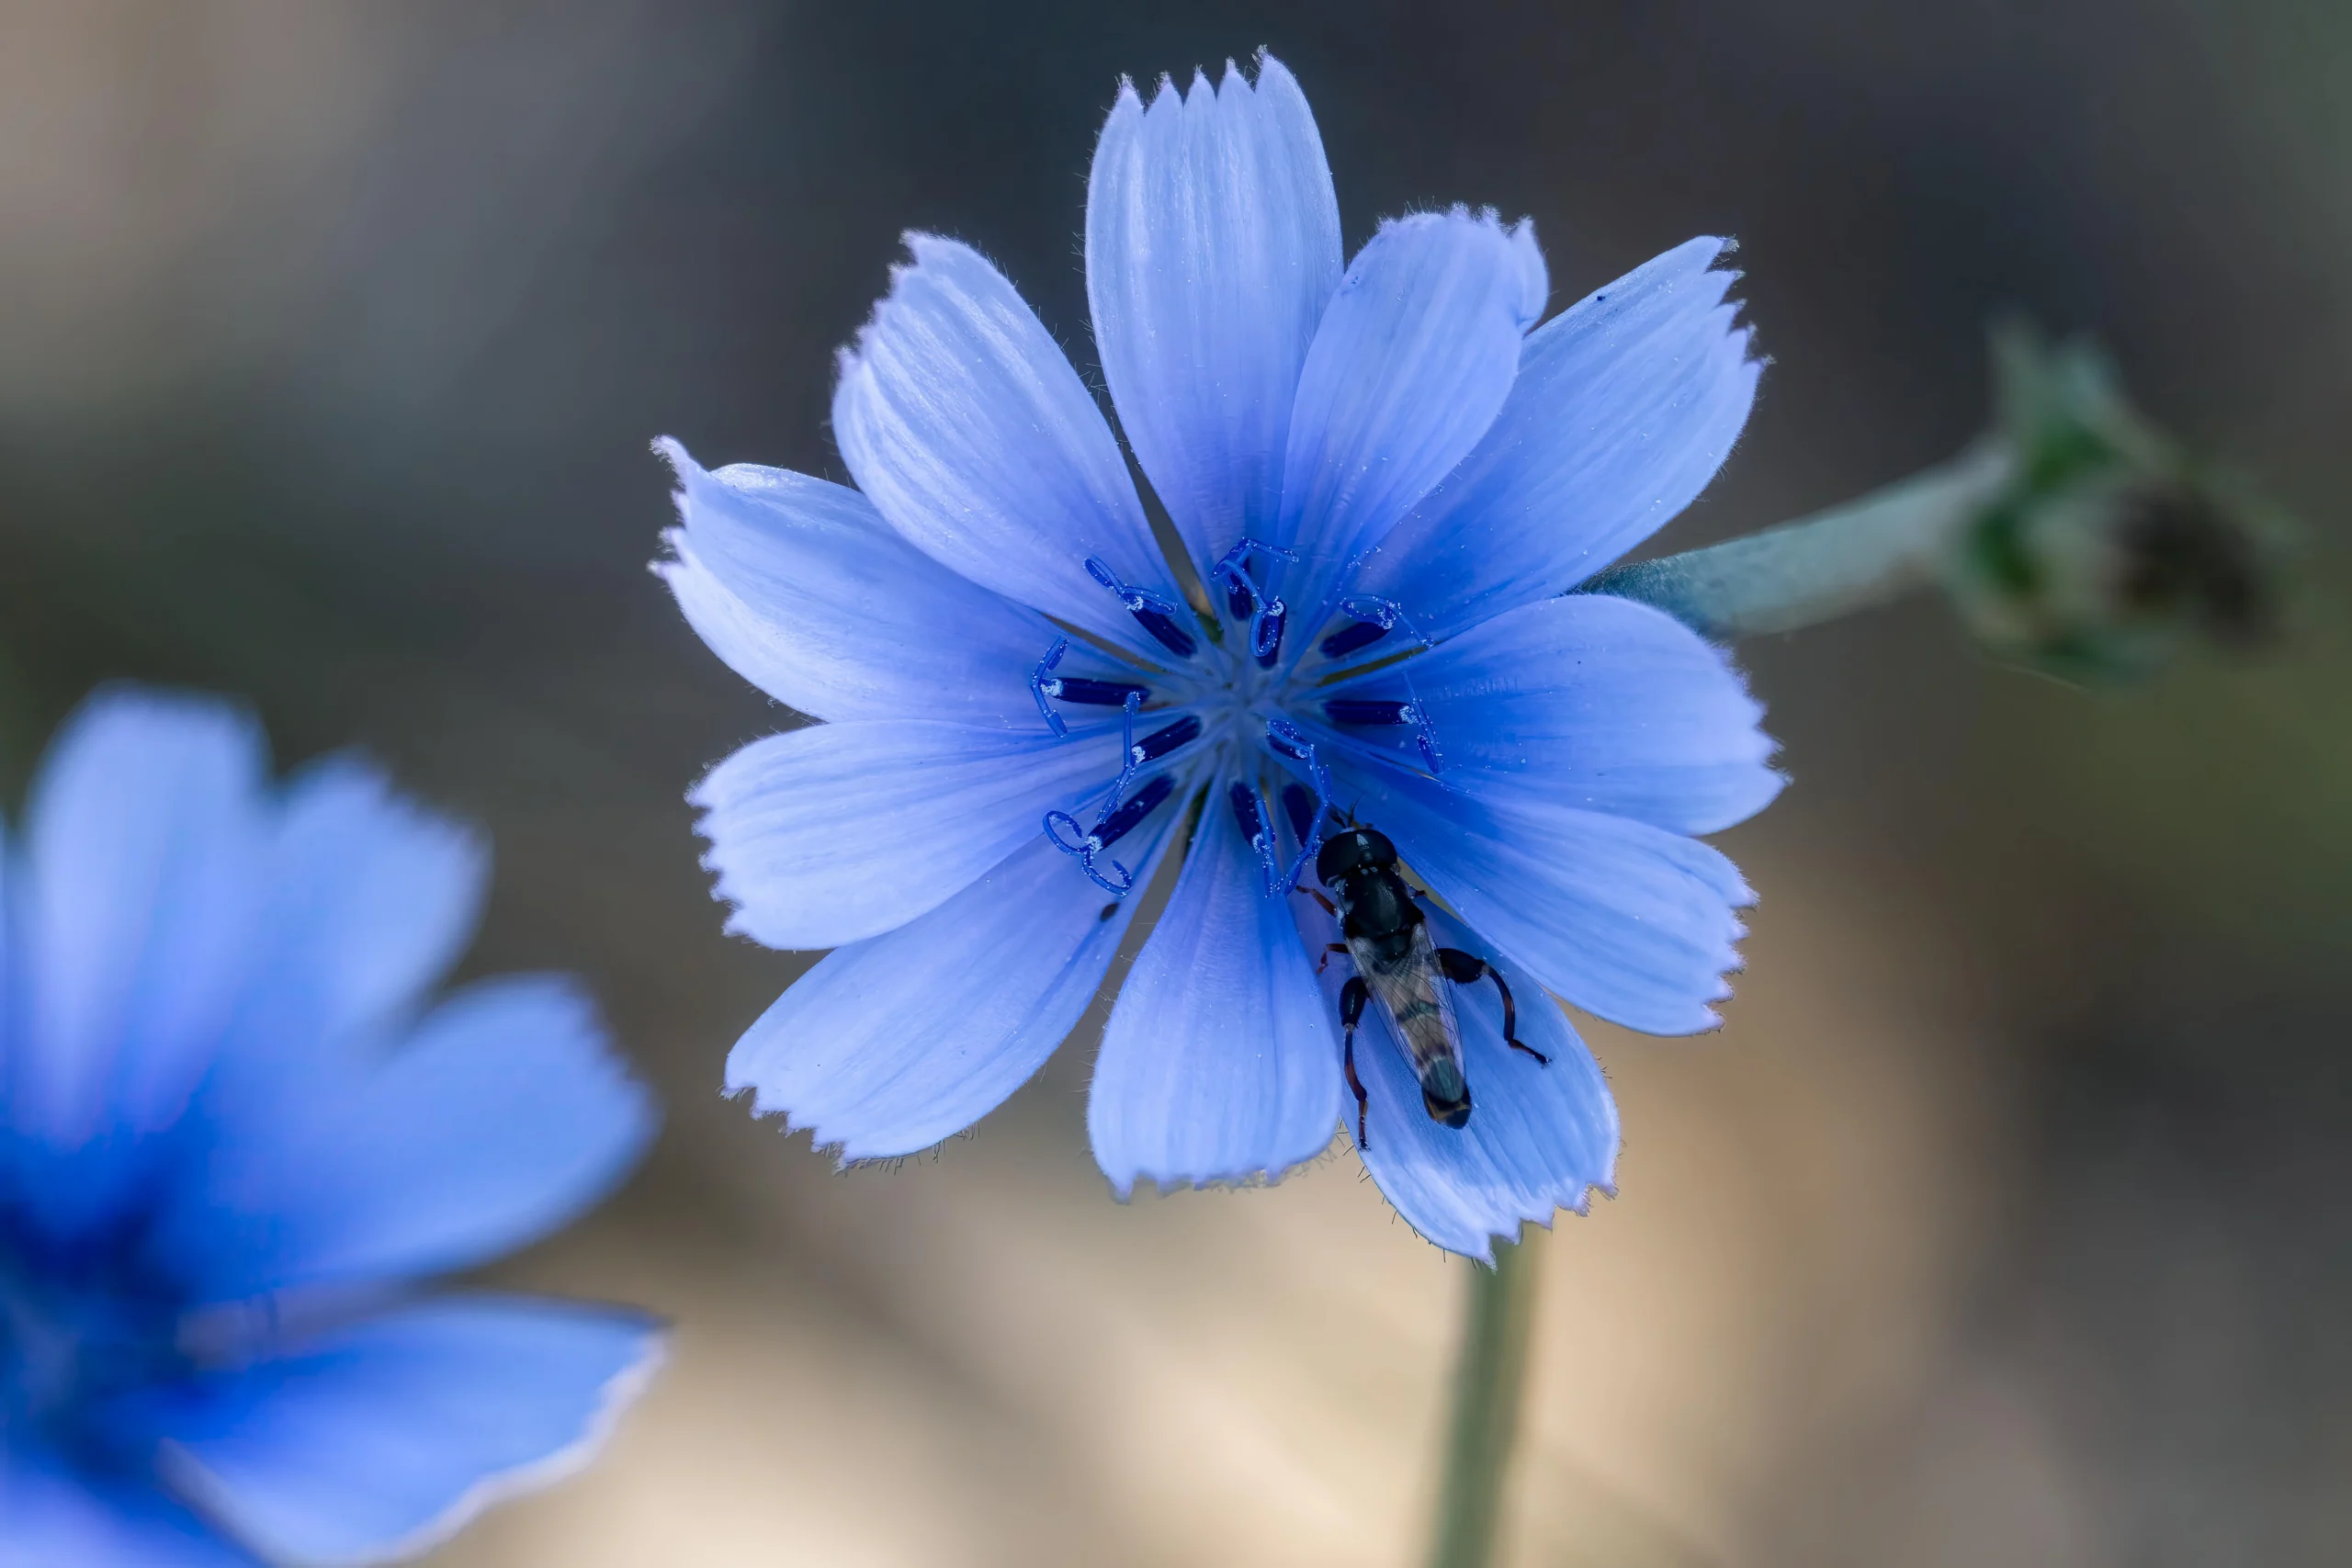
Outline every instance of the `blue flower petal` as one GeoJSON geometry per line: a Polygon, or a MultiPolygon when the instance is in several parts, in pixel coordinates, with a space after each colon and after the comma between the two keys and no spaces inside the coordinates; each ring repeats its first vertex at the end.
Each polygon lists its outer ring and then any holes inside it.
{"type": "Polygon", "coordinates": [[[253,1558],[219,1539],[196,1517],[156,1493],[119,1482],[82,1481],[18,1446],[0,1456],[0,1562],[14,1568],[259,1568],[253,1558]]]}
{"type": "Polygon", "coordinates": [[[941,904],[1042,831],[1043,815],[1103,791],[1119,772],[1120,732],[1115,727],[1073,729],[1066,739],[935,723],[861,722],[817,726],[755,741],[713,769],[688,797],[705,812],[697,829],[712,844],[705,864],[718,874],[717,895],[736,906],[727,929],[775,949],[812,949],[842,945],[889,931],[941,904]]]}
{"type": "Polygon", "coordinates": [[[221,1052],[246,1089],[257,1074],[275,1074],[290,1059],[342,1046],[379,1043],[384,1030],[401,1023],[462,953],[478,919],[489,871],[489,848],[481,835],[401,795],[378,768],[347,755],[312,764],[290,781],[275,836],[266,903],[255,939],[256,964],[221,1052]]]}
{"type": "Polygon", "coordinates": [[[656,565],[697,633],[737,672],[795,710],[826,720],[933,717],[1027,729],[1039,724],[1026,677],[1057,633],[1045,619],[939,565],[891,529],[860,492],[791,471],[740,465],[707,473],[673,440],[656,444],[676,471],[681,527],[666,536],[677,558],[656,565]]]}
{"type": "Polygon", "coordinates": [[[181,1112],[211,1059],[253,968],[254,940],[266,894],[270,825],[265,796],[266,743],[248,715],[219,701],[114,688],[90,698],[54,740],[32,789],[17,908],[24,996],[1,1113],[35,1146],[88,1152],[73,1181],[40,1181],[25,1196],[51,1226],[70,1227],[107,1212],[133,1171],[128,1162],[94,1156],[167,1124],[181,1112]]]}
{"type": "Polygon", "coordinates": [[[481,982],[457,994],[424,1020],[410,1041],[370,1072],[314,1077],[300,1119],[283,1119],[224,1143],[159,1215],[153,1245],[161,1260],[199,1299],[228,1301],[302,1285],[424,1276],[488,1260],[550,1231],[594,1202],[622,1177],[649,1143],[658,1120],[650,1098],[611,1051],[592,1003],[568,979],[527,976],[481,982]]]}
{"type": "MultiPolygon", "coordinates": [[[[1525,605],[1486,621],[1426,654],[1325,689],[1330,698],[1411,703],[1422,711],[1441,756],[1444,785],[1479,795],[1533,793],[1560,805],[1618,815],[1688,835],[1720,830],[1762,809],[1786,783],[1768,763],[1775,744],[1758,728],[1762,711],[1724,654],[1677,620],[1651,607],[1604,595],[1574,595],[1525,605]]],[[[1415,728],[1392,726],[1346,730],[1358,745],[1386,746],[1409,766],[1419,762],[1415,728]]]]}
{"type": "Polygon", "coordinates": [[[1302,551],[1302,562],[1284,576],[1283,592],[1295,614],[1320,604],[1351,558],[1375,544],[1474,448],[1505,402],[1518,368],[1523,336],[1540,316],[1548,292],[1547,274],[1530,223],[1505,229],[1491,212],[1475,216],[1460,209],[1390,220],[1355,257],[1325,314],[1306,358],[1287,440],[1278,542],[1302,551]]]}
{"type": "Polygon", "coordinates": [[[1512,606],[1562,593],[1606,566],[1677,515],[1713,479],[1745,425],[1760,372],[1725,294],[1737,274],[1710,270],[1726,242],[1702,237],[1668,252],[1576,304],[1527,339],[1511,394],[1476,450],[1389,536],[1360,571],[1353,592],[1399,602],[1422,636],[1437,640],[1512,606]]]}
{"type": "Polygon", "coordinates": [[[1627,1027],[1660,1034],[1697,1033],[1720,1022],[1709,1004],[1730,995],[1722,976],[1740,965],[1735,944],[1747,931],[1733,911],[1755,901],[1729,859],[1698,840],[1625,818],[1561,805],[1536,792],[1459,792],[1385,761],[1366,761],[1340,750],[1332,760],[1341,800],[1395,840],[1405,862],[1476,931],[1544,987],[1580,1008],[1627,1027]]]}
{"type": "Polygon", "coordinates": [[[659,1326],[638,1314],[539,1301],[477,1297],[430,1302],[342,1328],[293,1352],[147,1393],[123,1411],[123,1420],[162,1442],[167,1479],[232,1533],[272,1561],[322,1564],[375,1563],[419,1553],[444,1540],[488,1506],[556,1480],[584,1464],[650,1373],[662,1346],[659,1326]]]}
{"type": "Polygon", "coordinates": [[[1128,976],[1106,1028],[1089,1099],[1088,1126],[1097,1162],[1123,1199],[1139,1178],[1168,1186],[1274,1178],[1328,1146],[1337,1123],[1340,1089],[1338,1042],[1286,899],[1265,897],[1261,862],[1238,829],[1222,785],[1212,789],[1172,897],[1128,976]]]}
{"type": "MultiPolygon", "coordinates": [[[[1611,1191],[1619,1134],[1616,1107],[1600,1068],[1558,1007],[1529,974],[1501,959],[1472,931],[1437,909],[1429,911],[1436,942],[1484,957],[1499,968],[1516,1003],[1519,1039],[1551,1060],[1544,1065],[1505,1044],[1499,992],[1487,980],[1453,987],[1474,1111],[1466,1126],[1452,1129],[1428,1116],[1409,1060],[1377,1006],[1366,1008],[1355,1042],[1355,1062],[1368,1097],[1363,1163],[1398,1213],[1427,1239],[1450,1251],[1491,1263],[1493,1239],[1517,1240],[1523,1221],[1549,1225],[1555,1210],[1587,1211],[1590,1188],[1611,1191]]],[[[1349,965],[1334,962],[1323,980],[1334,1018],[1349,965]]],[[[1317,912],[1318,941],[1336,940],[1336,925],[1317,912]]],[[[1342,1108],[1353,1126],[1352,1096],[1342,1108]]]]}
{"type": "MultiPolygon", "coordinates": [[[[0,815],[0,1104],[13,1103],[17,1094],[17,1074],[25,981],[18,954],[22,919],[17,908],[24,874],[17,846],[5,817],[0,815]]],[[[0,1143],[6,1143],[15,1125],[15,1116],[0,1108],[0,1143]]],[[[5,1179],[6,1163],[0,1161],[0,1179],[5,1179]]]]}
{"type": "Polygon", "coordinates": [[[1306,354],[1340,276],[1342,255],[1337,203],[1314,118],[1294,76],[1274,58],[1261,54],[1255,88],[1231,65],[1214,92],[1202,74],[1185,95],[1165,81],[1148,108],[1125,82],[1097,148],[1088,190],[1086,254],[1089,298],[1104,376],[1128,442],[1203,573],[1245,536],[1271,534],[1280,506],[1284,446],[1306,354]]]}
{"type": "MultiPolygon", "coordinates": [[[[786,990],[737,1044],[728,1062],[727,1092],[753,1091],[756,1114],[787,1114],[792,1130],[812,1129],[818,1148],[838,1147],[842,1162],[914,1154],[969,1127],[1030,1078],[1074,1028],[1099,988],[1142,897],[1114,899],[1087,878],[1076,862],[1039,834],[1000,865],[933,911],[891,932],[834,951],[786,990]]],[[[1170,811],[1163,809],[1159,830],[1123,840],[1114,852],[1143,887],[1154,870],[1170,811]]]]}
{"type": "Polygon", "coordinates": [[[1009,282],[975,251],[951,240],[918,233],[906,238],[914,263],[902,268],[854,348],[843,352],[832,412],[836,440],[857,485],[892,525],[925,553],[972,581],[1158,661],[1165,652],[1085,567],[1096,558],[1123,581],[1180,603],[1109,425],[1066,357],[1009,282]]]}

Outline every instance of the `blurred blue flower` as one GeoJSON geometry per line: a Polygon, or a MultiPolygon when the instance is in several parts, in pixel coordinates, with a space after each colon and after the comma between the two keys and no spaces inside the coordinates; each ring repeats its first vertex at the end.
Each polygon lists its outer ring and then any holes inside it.
{"type": "Polygon", "coordinates": [[[582,1458],[659,1354],[658,1326],[631,1312],[484,1294],[414,1298],[409,1282],[492,1258],[558,1226],[610,1187],[644,1148],[655,1113],[611,1053],[590,1001],[560,977],[485,980],[424,1006],[475,924],[487,863],[478,839],[402,800],[366,764],[330,759],[273,790],[262,736],[246,716],[219,702],[115,688],[93,698],[57,738],[34,785],[21,842],[0,844],[0,1563],[89,1565],[374,1562],[429,1547],[484,1504],[582,1458]]]}
{"type": "Polygon", "coordinates": [[[1473,1257],[1611,1182],[1618,1123],[1606,1082],[1547,992],[1630,1027],[1674,1034],[1710,1027],[1750,895],[1728,860],[1693,839],[1758,811],[1780,788],[1756,705],[1722,654],[1664,614],[1606,596],[1562,596],[1678,513],[1710,480],[1746,422],[1758,376],[1711,238],[1678,247],[1537,327],[1549,283],[1531,227],[1459,209],[1389,220],[1343,269],[1337,204],[1315,121],[1294,77],[1264,56],[1257,78],[1119,95],[1094,156],[1086,212],[1086,275],[1102,371],[1128,446],[1173,528],[1165,552],[1097,400],[1007,279],[967,245],[923,233],[841,368],[832,424],[855,491],[775,468],[703,469],[671,442],[682,522],[662,570],[699,635],[740,673],[821,724],[754,742],[716,768],[693,794],[732,930],[776,949],[833,948],[737,1044],[727,1082],[851,1160],[910,1154],[969,1126],[1034,1073],[1086,1011],[1165,857],[1184,863],[1109,1017],[1089,1101],[1093,1151],[1115,1190],[1271,1179],[1323,1150],[1355,1109],[1341,1073],[1340,962],[1317,971],[1336,927],[1315,894],[1315,847],[1343,818],[1383,829],[1446,909],[1430,912],[1437,940],[1492,962],[1523,1003],[1521,1034],[1551,1065],[1506,1049],[1493,987],[1457,987],[1474,1114],[1461,1128],[1433,1121],[1385,1016],[1369,1011],[1355,1052],[1370,1096],[1365,1164],[1400,1213],[1433,1243],[1473,1257]]]}

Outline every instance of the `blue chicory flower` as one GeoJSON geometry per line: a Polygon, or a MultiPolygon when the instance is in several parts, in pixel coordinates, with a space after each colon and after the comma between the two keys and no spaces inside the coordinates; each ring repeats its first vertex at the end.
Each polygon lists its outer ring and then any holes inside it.
{"type": "Polygon", "coordinates": [[[825,722],[754,742],[714,769],[693,794],[732,930],[776,949],[833,948],[736,1045],[726,1082],[851,1161],[910,1154],[968,1127],[1036,1071],[1099,992],[1148,884],[1172,855],[1183,865],[1109,1018],[1089,1100],[1092,1148],[1115,1190],[1275,1179],[1357,1122],[1342,1069],[1341,962],[1317,968],[1337,931],[1314,882],[1317,845],[1349,820],[1381,829],[1431,892],[1437,939],[1491,963],[1521,1000],[1521,1036],[1551,1063],[1506,1049],[1493,987],[1455,987],[1475,1114],[1460,1128],[1432,1120],[1386,1016],[1367,1012],[1356,1053],[1369,1100],[1363,1161],[1396,1209],[1430,1241],[1471,1257],[1611,1185],[1619,1129],[1605,1080],[1548,993],[1632,1028],[1673,1034],[1711,1027],[1751,895],[1728,860],[1694,839],[1757,812],[1781,787],[1756,705],[1723,654],[1664,614],[1612,597],[1563,595],[1678,513],[1710,480],[1746,422],[1758,375],[1712,238],[1675,248],[1541,325],[1549,283],[1531,227],[1457,209],[1389,220],[1343,269],[1335,195],[1311,111],[1289,72],[1264,56],[1257,78],[1120,94],[1096,151],[1088,194],[1085,261],[1096,344],[1119,424],[1182,548],[1163,553],[1110,424],[1050,335],[998,270],[966,244],[923,233],[841,368],[832,425],[856,490],[775,468],[703,469],[672,442],[681,519],[662,570],[690,622],[721,659],[779,701],[825,722]]]}
{"type": "Polygon", "coordinates": [[[424,1005],[475,924],[487,866],[477,837],[401,799],[364,762],[328,759],[273,790],[258,728],[225,703],[117,688],[92,698],[56,739],[34,785],[20,842],[0,842],[0,1562],[100,1567],[376,1562],[429,1547],[483,1505],[583,1457],[659,1355],[659,1326],[636,1312],[488,1294],[414,1295],[413,1281],[498,1257],[580,1213],[632,1165],[655,1124],[650,1099],[613,1056],[591,1002],[567,979],[540,976],[486,980],[424,1005]]]}

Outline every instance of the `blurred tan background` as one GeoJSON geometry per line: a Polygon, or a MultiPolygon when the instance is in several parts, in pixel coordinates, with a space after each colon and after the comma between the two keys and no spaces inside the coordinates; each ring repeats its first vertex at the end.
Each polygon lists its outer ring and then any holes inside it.
{"type": "Polygon", "coordinates": [[[644,570],[668,507],[649,438],[674,433],[703,456],[840,472],[824,427],[832,351],[866,313],[905,226],[946,230],[987,249],[1089,365],[1078,250],[1086,159],[1116,82],[1272,46],[1302,77],[1325,130],[1351,244],[1385,212],[1464,198],[1535,216],[1563,301],[1694,231],[1737,233],[1770,370],[1758,416],[1720,485],[1665,540],[1694,544],[1844,498],[1950,453],[1983,417],[1982,323],[2003,307],[2107,338],[2161,420],[2266,479],[2312,527],[2288,643],[2256,667],[2194,666],[2146,692],[2087,694],[1984,666],[1927,604],[1744,649],[1796,785],[1726,843],[1764,897],[1727,1030],[1686,1042],[1590,1029],[1623,1106],[1622,1197],[1545,1238],[1535,1376],[1508,1551],[1515,1564],[2326,1564],[2352,1557],[2352,1063],[2346,1060],[2352,654],[2339,617],[2352,395],[2352,13],[2323,0],[1994,0],[1959,8],[1724,0],[1554,6],[900,4],[0,2],[0,761],[12,807],[41,736],[93,681],[129,674],[250,694],[288,760],[354,743],[497,836],[501,879],[474,967],[563,966],[589,975],[671,1117],[661,1149],[623,1198],[503,1278],[651,1303],[678,1320],[674,1362],[595,1471],[489,1518],[436,1560],[458,1566],[1409,1563],[1420,1550],[1461,1269],[1397,1224],[1343,1151],[1271,1190],[1112,1203],[1083,1147],[1087,1032],[1032,1087],[937,1157],[846,1175],[717,1097],[723,1052],[798,964],[720,937],[681,793],[709,761],[786,721],[699,649],[644,570]]]}

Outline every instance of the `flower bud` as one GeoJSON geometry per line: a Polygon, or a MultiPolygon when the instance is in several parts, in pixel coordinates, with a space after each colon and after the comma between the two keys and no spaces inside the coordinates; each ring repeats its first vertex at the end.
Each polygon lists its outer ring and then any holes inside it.
{"type": "Polygon", "coordinates": [[[1983,644],[2001,658],[2077,681],[2114,681],[2146,674],[2194,635],[2240,648],[2264,640],[2274,626],[2282,530],[2254,499],[2192,463],[2124,400],[2105,357],[2085,344],[2051,347],[2027,328],[2011,325],[1996,334],[1998,420],[1990,442],[2007,456],[2008,480],[1952,536],[1944,567],[1945,582],[1961,615],[1983,644]]]}

